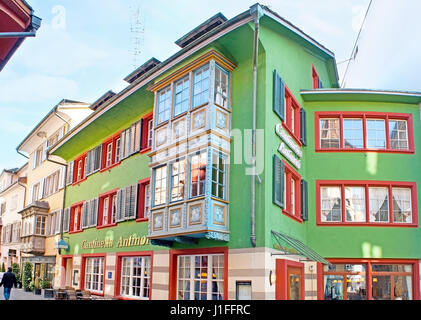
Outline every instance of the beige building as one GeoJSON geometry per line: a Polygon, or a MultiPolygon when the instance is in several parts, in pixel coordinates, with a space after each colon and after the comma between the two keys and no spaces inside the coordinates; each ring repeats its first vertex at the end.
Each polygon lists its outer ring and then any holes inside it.
{"type": "Polygon", "coordinates": [[[60,238],[60,227],[63,203],[65,180],[65,167],[60,160],[51,156],[47,158],[48,148],[62,138],[64,134],[81,121],[92,112],[87,103],[64,99],[55,106],[25,138],[17,148],[18,153],[28,157],[27,190],[24,209],[20,210],[21,220],[22,263],[29,262],[33,264],[35,285],[41,277],[46,277],[54,286],[58,285],[58,268],[56,262],[59,250],[54,247],[60,238]]]}
{"type": "Polygon", "coordinates": [[[0,239],[1,243],[0,259],[0,263],[5,265],[6,268],[11,266],[12,263],[16,263],[20,264],[21,258],[20,227],[21,229],[21,216],[17,213],[23,209],[26,191],[26,181],[28,162],[20,168],[6,169],[0,174],[0,225],[2,230],[0,239]]]}

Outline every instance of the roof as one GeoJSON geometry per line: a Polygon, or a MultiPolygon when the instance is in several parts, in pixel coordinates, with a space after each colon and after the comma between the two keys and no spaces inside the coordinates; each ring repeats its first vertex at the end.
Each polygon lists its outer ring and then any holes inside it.
{"type": "Polygon", "coordinates": [[[299,255],[303,256],[312,261],[320,262],[324,264],[330,264],[329,262],[312,249],[300,241],[283,233],[277,232],[272,230],[271,232],[279,246],[279,249],[283,251],[285,255],[299,255]]]}
{"type": "Polygon", "coordinates": [[[51,115],[55,113],[60,106],[69,105],[84,105],[88,106],[89,104],[87,103],[74,100],[66,99],[62,99],[59,103],[54,106],[42,119],[30,132],[22,141],[16,148],[16,150],[20,150],[21,147],[35,132],[51,115]]]}
{"type": "MultiPolygon", "coordinates": [[[[208,44],[237,28],[252,21],[253,17],[253,13],[259,5],[263,9],[263,13],[285,26],[291,31],[296,34],[314,48],[317,48],[329,56],[334,60],[334,54],[323,46],[286,20],[282,18],[267,7],[257,3],[249,9],[226,21],[220,24],[186,44],[177,52],[164,61],[155,65],[147,71],[141,68],[155,58],[149,60],[139,68],[126,77],[125,80],[130,82],[130,84],[105,102],[76,126],[66,133],[66,135],[51,148],[49,152],[53,153],[77,133],[82,130],[93,121],[122,100],[126,98],[140,88],[146,85],[164,73],[189,56],[203,48],[208,44]]],[[[337,77],[336,63],[334,63],[336,75],[337,77]]],[[[189,33],[181,38],[191,34],[189,33]]]]}
{"type": "Polygon", "coordinates": [[[217,13],[217,14],[213,16],[183,36],[174,42],[176,43],[176,44],[182,48],[183,48],[195,40],[216,27],[221,24],[227,21],[227,18],[221,13],[217,13]]]}
{"type": "Polygon", "coordinates": [[[138,68],[131,73],[123,79],[129,83],[133,83],[136,79],[140,77],[148,71],[155,67],[157,65],[161,63],[159,60],[153,57],[147,61],[138,68]]]}
{"type": "Polygon", "coordinates": [[[387,102],[417,104],[421,103],[421,92],[398,91],[394,90],[364,89],[337,88],[323,89],[301,90],[300,92],[304,101],[312,102],[319,101],[362,101],[387,102]]]}
{"type": "Polygon", "coordinates": [[[109,90],[94,102],[90,105],[90,108],[95,111],[95,110],[109,99],[115,95],[115,94],[116,93],[111,90],[109,90]]]}

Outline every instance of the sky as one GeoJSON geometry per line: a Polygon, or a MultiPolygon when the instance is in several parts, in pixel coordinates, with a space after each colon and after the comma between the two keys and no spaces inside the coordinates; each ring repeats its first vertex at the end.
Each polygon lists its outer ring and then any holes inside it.
{"type": "MultiPolygon", "coordinates": [[[[16,148],[40,120],[63,98],[91,103],[110,89],[118,93],[126,84],[122,79],[153,56],[162,62],[180,49],[174,42],[195,27],[220,11],[229,19],[249,9],[257,0],[219,0],[205,1],[181,0],[175,1],[165,0],[27,0],[34,10],[34,14],[42,18],[42,23],[35,38],[27,38],[12,57],[0,74],[0,169],[19,167],[27,160],[16,152],[16,148]],[[136,10],[139,9],[140,32],[134,32],[136,10]],[[139,40],[140,55],[134,54],[136,48],[134,41],[139,40]]],[[[348,64],[343,62],[349,58],[370,0],[268,0],[260,3],[268,6],[273,10],[335,53],[340,78],[348,64]]]]}

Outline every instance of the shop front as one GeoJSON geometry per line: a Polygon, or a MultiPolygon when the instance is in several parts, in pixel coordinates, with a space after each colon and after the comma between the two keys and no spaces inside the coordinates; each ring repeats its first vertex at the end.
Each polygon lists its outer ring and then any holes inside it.
{"type": "Polygon", "coordinates": [[[32,264],[32,269],[33,271],[32,278],[36,287],[40,287],[40,279],[44,279],[51,283],[54,283],[56,258],[55,256],[35,256],[31,257],[22,257],[23,266],[27,262],[32,264]]]}
{"type": "Polygon", "coordinates": [[[389,260],[383,259],[376,260],[368,259],[331,259],[331,265],[319,266],[318,271],[319,278],[318,281],[318,295],[319,299],[330,300],[419,300],[419,260],[401,260],[393,259],[389,260]]]}

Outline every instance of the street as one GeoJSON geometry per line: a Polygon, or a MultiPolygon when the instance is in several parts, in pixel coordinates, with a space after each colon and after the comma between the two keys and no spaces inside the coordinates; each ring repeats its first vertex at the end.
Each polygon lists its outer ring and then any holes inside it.
{"type": "MultiPolygon", "coordinates": [[[[10,301],[11,300],[55,300],[52,298],[44,298],[43,295],[36,295],[32,292],[26,292],[22,289],[18,289],[14,288],[11,291],[10,301]]],[[[3,289],[1,286],[0,291],[0,300],[4,301],[3,289]]]]}

